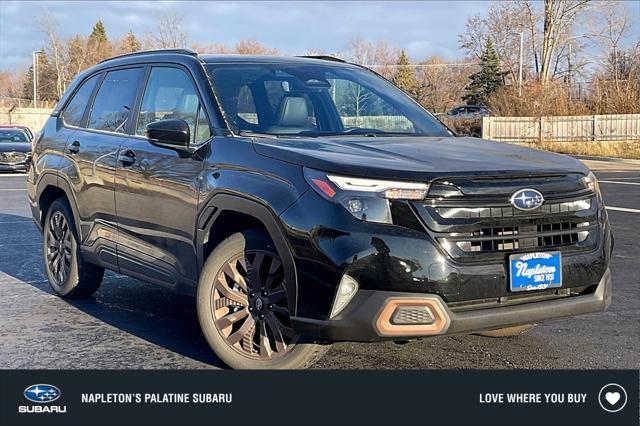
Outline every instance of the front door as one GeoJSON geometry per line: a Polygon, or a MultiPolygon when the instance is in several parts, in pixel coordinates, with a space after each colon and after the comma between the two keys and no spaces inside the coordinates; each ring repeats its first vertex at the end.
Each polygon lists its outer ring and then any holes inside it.
{"type": "Polygon", "coordinates": [[[118,242],[118,259],[121,272],[172,287],[181,284],[194,285],[198,278],[195,244],[196,216],[201,173],[204,165],[203,157],[181,155],[175,150],[152,145],[145,136],[145,125],[164,119],[183,119],[190,125],[191,145],[202,145],[210,136],[210,128],[191,77],[187,71],[179,67],[155,66],[150,70],[135,124],[134,135],[126,138],[120,150],[116,175],[116,199],[119,235],[118,242]]]}

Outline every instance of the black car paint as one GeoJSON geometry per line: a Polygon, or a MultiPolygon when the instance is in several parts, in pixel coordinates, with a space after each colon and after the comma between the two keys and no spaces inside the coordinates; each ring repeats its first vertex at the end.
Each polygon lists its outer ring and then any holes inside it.
{"type": "MultiPolygon", "coordinates": [[[[168,54],[119,58],[89,69],[75,80],[42,130],[29,173],[28,192],[35,221],[41,227],[51,189],[65,193],[73,209],[85,258],[111,269],[188,293],[193,293],[211,241],[226,230],[218,226],[225,212],[240,213],[253,217],[268,230],[285,263],[290,301],[295,317],[327,321],[340,277],[347,272],[359,281],[362,289],[440,295],[446,303],[509,296],[505,261],[468,265],[453,262],[414,216],[414,226],[360,222],[340,206],[328,202],[310,188],[303,175],[303,166],[338,174],[419,181],[458,176],[541,176],[573,172],[587,175],[588,169],[574,158],[471,138],[383,137],[260,138],[232,135],[215,100],[215,94],[198,57],[168,54]],[[212,137],[189,155],[153,145],[142,136],[119,134],[66,127],[59,114],[81,81],[97,73],[116,68],[156,65],[178,66],[191,73],[211,125],[212,137]],[[133,152],[136,162],[127,165],[118,159],[133,152]]],[[[563,276],[568,277],[567,287],[596,285],[607,268],[611,242],[606,213],[602,213],[598,246],[594,251],[566,257],[563,276]]],[[[222,56],[203,60],[223,62],[241,59],[222,56]]],[[[406,201],[395,207],[415,211],[406,201]]],[[[248,57],[240,60],[261,61],[269,59],[248,57]]],[[[349,339],[359,340],[352,332],[349,339]]]]}
{"type": "Polygon", "coordinates": [[[0,152],[22,152],[22,153],[31,151],[31,144],[28,142],[6,142],[0,141],[0,152]]]}
{"type": "Polygon", "coordinates": [[[31,151],[31,142],[8,142],[0,141],[0,153],[27,153],[26,161],[6,163],[0,159],[0,171],[26,171],[28,167],[29,158],[31,151]]]}
{"type": "Polygon", "coordinates": [[[297,138],[261,139],[255,143],[256,151],[260,154],[292,163],[333,173],[381,178],[416,180],[430,180],[438,177],[468,175],[527,175],[575,172],[587,174],[588,170],[582,163],[570,157],[553,153],[467,137],[448,137],[450,138],[411,136],[407,137],[371,137],[319,138],[309,139],[297,138]]]}

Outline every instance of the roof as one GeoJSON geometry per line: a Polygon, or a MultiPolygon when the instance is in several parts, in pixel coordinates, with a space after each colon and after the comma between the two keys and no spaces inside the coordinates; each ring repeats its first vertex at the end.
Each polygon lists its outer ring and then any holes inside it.
{"type": "Polygon", "coordinates": [[[200,55],[195,52],[188,49],[160,49],[158,50],[139,51],[121,55],[106,59],[91,68],[91,72],[114,65],[137,64],[156,61],[163,61],[167,60],[173,62],[184,63],[195,62],[216,64],[225,63],[269,63],[312,64],[338,64],[344,66],[360,67],[357,65],[351,64],[341,59],[325,55],[307,56],[296,56],[292,57],[268,55],[217,54],[204,54],[200,55]]]}
{"type": "Polygon", "coordinates": [[[31,130],[26,126],[18,125],[0,125],[0,130],[5,130],[3,131],[11,130],[18,131],[26,133],[30,135],[32,134],[31,130]]]}
{"type": "Polygon", "coordinates": [[[324,64],[331,63],[343,65],[352,65],[339,59],[325,56],[320,56],[316,57],[310,56],[296,56],[292,57],[268,55],[252,55],[230,54],[204,54],[197,57],[206,63],[281,63],[304,64],[315,64],[322,63],[324,64]]]}

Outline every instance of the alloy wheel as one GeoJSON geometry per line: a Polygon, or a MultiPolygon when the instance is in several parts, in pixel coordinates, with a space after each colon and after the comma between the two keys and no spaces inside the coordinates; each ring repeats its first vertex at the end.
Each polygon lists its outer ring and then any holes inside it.
{"type": "Polygon", "coordinates": [[[288,353],[298,341],[298,336],[291,327],[289,320],[289,314],[283,267],[279,257],[273,253],[261,250],[248,250],[227,260],[216,276],[211,300],[214,320],[217,329],[228,345],[243,356],[253,359],[270,360],[288,353]]]}
{"type": "Polygon", "coordinates": [[[60,287],[63,286],[69,275],[71,270],[72,252],[72,233],[69,227],[69,223],[60,211],[55,211],[51,217],[47,226],[47,235],[46,254],[47,266],[55,284],[60,287]]]}

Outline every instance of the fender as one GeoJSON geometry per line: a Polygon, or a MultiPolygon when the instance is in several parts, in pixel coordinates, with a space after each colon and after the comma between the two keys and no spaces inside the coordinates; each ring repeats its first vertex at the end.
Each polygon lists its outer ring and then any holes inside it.
{"type": "Polygon", "coordinates": [[[197,222],[198,226],[197,237],[198,263],[201,269],[204,262],[204,247],[212,227],[222,212],[226,210],[247,214],[259,220],[267,230],[279,253],[283,264],[287,288],[290,312],[297,313],[297,304],[298,284],[294,257],[279,225],[276,219],[276,214],[269,208],[260,202],[239,196],[226,193],[216,193],[203,206],[197,222]]]}
{"type": "Polygon", "coordinates": [[[41,175],[40,175],[36,184],[36,200],[32,200],[38,207],[38,223],[41,230],[43,229],[43,223],[45,218],[41,209],[39,201],[45,189],[51,186],[61,190],[65,193],[72,211],[77,234],[80,238],[80,241],[84,241],[84,236],[83,236],[80,224],[80,220],[77,209],[74,194],[68,181],[57,173],[51,172],[45,172],[41,175]]]}

